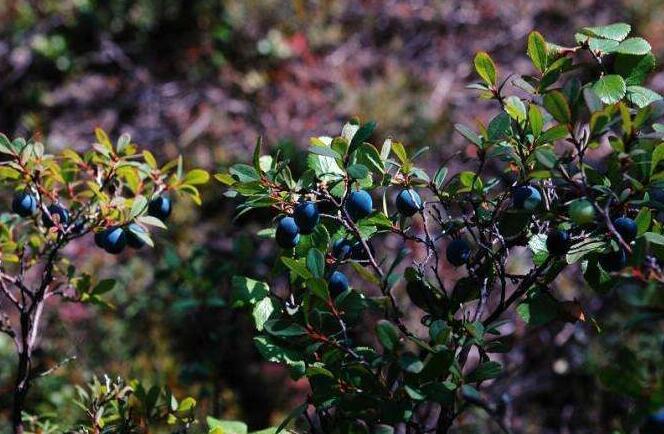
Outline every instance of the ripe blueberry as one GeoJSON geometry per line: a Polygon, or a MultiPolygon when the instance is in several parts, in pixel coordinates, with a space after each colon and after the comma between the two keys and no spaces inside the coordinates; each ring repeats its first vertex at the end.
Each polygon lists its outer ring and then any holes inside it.
{"type": "Polygon", "coordinates": [[[330,294],[335,297],[349,289],[349,283],[347,278],[344,273],[338,271],[334,271],[331,275],[328,280],[328,286],[330,294]]]}
{"type": "Polygon", "coordinates": [[[37,206],[37,202],[36,198],[32,195],[26,192],[18,192],[14,197],[12,203],[12,211],[22,217],[28,217],[34,214],[37,206]]]}
{"type": "Polygon", "coordinates": [[[664,188],[652,188],[649,192],[649,198],[651,202],[659,203],[659,204],[664,206],[664,188]]]}
{"type": "Polygon", "coordinates": [[[107,252],[113,254],[117,254],[121,253],[126,245],[127,241],[125,230],[121,227],[113,227],[105,230],[104,243],[104,247],[107,252]]]}
{"type": "Polygon", "coordinates": [[[276,234],[276,239],[277,243],[280,247],[285,249],[292,248],[296,246],[300,238],[299,229],[293,218],[289,216],[280,219],[277,225],[276,234]]]}
{"type": "Polygon", "coordinates": [[[664,407],[649,415],[644,426],[643,426],[641,431],[643,434],[647,434],[651,433],[653,434],[660,433],[664,431],[664,407]]]}
{"type": "Polygon", "coordinates": [[[462,239],[455,239],[448,245],[446,251],[446,255],[448,262],[455,266],[460,266],[464,264],[468,261],[471,252],[470,247],[466,241],[462,239]]]}
{"type": "Polygon", "coordinates": [[[351,257],[352,245],[349,240],[343,238],[335,240],[332,246],[332,253],[334,257],[338,260],[345,260],[351,257]]]}
{"type": "Polygon", "coordinates": [[[619,217],[613,221],[614,229],[620,234],[624,241],[628,243],[635,239],[637,234],[637,227],[635,222],[633,219],[626,217],[619,217]]]}
{"type": "Polygon", "coordinates": [[[625,252],[622,248],[617,251],[611,251],[603,255],[600,259],[600,263],[603,268],[608,272],[614,272],[622,270],[626,265],[627,261],[627,257],[625,252]]]}
{"type": "Polygon", "coordinates": [[[147,231],[141,226],[135,223],[128,224],[126,237],[127,239],[127,243],[131,248],[138,249],[142,248],[145,244],[145,241],[136,234],[146,234],[147,236],[147,231]]]}
{"type": "MultiPolygon", "coordinates": [[[[352,245],[351,255],[351,259],[358,261],[369,261],[370,257],[362,242],[358,241],[352,245]]],[[[368,246],[372,256],[375,256],[375,252],[372,245],[367,241],[368,246]]]]}
{"type": "Polygon", "coordinates": [[[356,221],[370,215],[373,209],[372,199],[369,193],[363,190],[356,191],[353,191],[348,197],[346,203],[346,209],[351,218],[356,221]]]}
{"type": "Polygon", "coordinates": [[[148,209],[148,214],[161,220],[164,221],[170,216],[172,208],[170,198],[163,196],[159,196],[149,202],[148,209]]]}
{"type": "Polygon", "coordinates": [[[317,206],[314,202],[304,202],[297,205],[295,208],[293,216],[301,234],[310,234],[318,223],[319,221],[319,214],[317,206]]]}
{"type": "Polygon", "coordinates": [[[539,191],[535,187],[531,186],[521,186],[514,189],[513,196],[513,203],[516,208],[528,211],[533,211],[538,208],[540,204],[542,199],[539,191]]]}
{"type": "Polygon", "coordinates": [[[105,249],[105,240],[107,233],[107,229],[104,229],[104,230],[97,232],[94,233],[94,241],[96,245],[100,248],[105,249]]]}
{"type": "Polygon", "coordinates": [[[50,204],[47,208],[49,216],[47,213],[43,213],[42,217],[42,221],[45,227],[50,228],[56,225],[56,222],[63,226],[67,225],[69,221],[69,211],[61,205],[57,204],[50,204]]]}
{"type": "Polygon", "coordinates": [[[549,232],[546,241],[546,245],[548,252],[552,255],[556,256],[560,256],[565,255],[568,251],[570,247],[570,236],[568,232],[556,229],[549,232]]]}
{"type": "Polygon", "coordinates": [[[403,189],[398,195],[396,199],[396,206],[399,213],[405,216],[409,217],[413,215],[421,209],[422,205],[422,201],[419,195],[415,190],[411,189],[403,189]]]}

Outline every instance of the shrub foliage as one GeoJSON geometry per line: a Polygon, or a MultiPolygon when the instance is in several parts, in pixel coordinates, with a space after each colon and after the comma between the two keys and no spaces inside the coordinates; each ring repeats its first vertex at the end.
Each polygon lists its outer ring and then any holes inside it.
{"type": "MultiPolygon", "coordinates": [[[[661,319],[664,249],[661,218],[664,207],[664,125],[656,121],[662,114],[661,97],[643,84],[656,63],[649,44],[642,38],[629,36],[631,26],[619,23],[606,26],[582,28],[575,36],[575,46],[554,45],[536,31],[527,36],[527,54],[533,65],[532,75],[502,77],[489,54],[480,51],[473,60],[480,82],[468,86],[496,104],[497,114],[485,125],[456,125],[456,131],[467,141],[473,157],[466,170],[453,173],[446,163],[431,175],[419,165],[427,149],[413,150],[391,138],[378,147],[371,142],[376,124],[350,120],[337,137],[313,137],[307,152],[307,168],[297,177],[281,154],[263,155],[260,139],[250,164],[237,164],[215,177],[228,187],[227,197],[239,197],[238,216],[250,211],[275,212],[274,226],[258,232],[281,247],[269,283],[238,275],[233,281],[233,305],[251,310],[258,333],[254,343],[267,360],[287,366],[294,378],[307,377],[312,393],[282,426],[302,415],[316,432],[391,432],[398,426],[406,426],[409,432],[446,432],[461,413],[473,406],[481,406],[506,431],[500,404],[483,395],[481,384],[504,375],[498,353],[509,352],[511,339],[503,329],[513,308],[528,325],[541,325],[555,320],[588,321],[586,309],[577,301],[561,299],[551,288],[562,273],[576,275],[601,296],[629,284],[644,306],[659,306],[661,319]],[[371,324],[373,340],[361,341],[355,331],[371,324]],[[524,273],[513,273],[514,262],[525,257],[530,264],[524,273]],[[411,304],[420,309],[420,325],[405,315],[411,304]]],[[[660,367],[650,374],[652,388],[641,387],[633,395],[642,404],[632,425],[664,403],[660,367]]]]}

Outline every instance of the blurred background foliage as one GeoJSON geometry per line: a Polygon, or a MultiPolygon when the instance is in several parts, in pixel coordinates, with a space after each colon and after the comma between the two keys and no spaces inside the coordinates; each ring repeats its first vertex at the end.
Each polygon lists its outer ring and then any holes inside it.
{"type": "MultiPolygon", "coordinates": [[[[474,51],[489,51],[503,72],[523,72],[528,67],[523,49],[528,32],[535,28],[559,44],[578,27],[625,21],[652,43],[654,55],[664,59],[664,3],[659,0],[510,0],[500,1],[242,0],[0,0],[0,130],[8,135],[40,136],[54,150],[68,146],[81,149],[93,141],[93,129],[99,125],[114,136],[124,132],[165,160],[184,153],[192,164],[213,170],[247,158],[258,134],[296,160],[312,135],[335,134],[350,115],[379,121],[378,137],[395,135],[411,148],[429,146],[431,167],[463,149],[463,139],[453,134],[453,123],[487,119],[491,110],[463,88],[472,78],[471,62],[474,51]]],[[[170,386],[176,395],[191,395],[199,401],[200,414],[244,420],[255,430],[277,422],[308,393],[306,383],[289,381],[287,373],[261,360],[252,343],[252,322],[247,313],[227,307],[230,278],[236,273],[259,277],[269,272],[271,250],[242,227],[263,228],[272,216],[257,214],[232,222],[232,200],[222,197],[220,187],[211,185],[203,192],[204,204],[200,210],[189,203],[176,204],[170,228],[152,252],[108,258],[83,241],[68,251],[84,269],[119,279],[123,285],[107,297],[114,310],[61,303],[48,320],[36,363],[45,368],[75,357],[50,376],[40,379],[30,398],[33,413],[52,414],[65,425],[75,422],[74,387],[104,373],[170,386]]],[[[615,417],[628,411],[645,385],[641,380],[662,362],[662,325],[635,317],[634,308],[642,302],[622,293],[599,301],[570,278],[557,283],[568,300],[576,297],[601,326],[601,334],[593,322],[554,324],[527,329],[516,321],[517,345],[504,361],[511,375],[499,383],[520,432],[609,432],[617,427],[615,417]],[[628,373],[611,370],[613,359],[634,360],[637,353],[640,361],[628,373]]],[[[4,335],[0,337],[0,432],[9,404],[14,356],[4,335]]],[[[459,432],[488,432],[488,424],[480,413],[459,421],[459,432]]],[[[662,94],[664,75],[659,68],[649,86],[662,94]]]]}

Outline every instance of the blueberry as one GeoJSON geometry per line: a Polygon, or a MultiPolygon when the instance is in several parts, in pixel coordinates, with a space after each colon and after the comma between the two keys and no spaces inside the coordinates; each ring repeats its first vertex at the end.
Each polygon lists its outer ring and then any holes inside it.
{"type": "Polygon", "coordinates": [[[121,227],[113,227],[106,230],[105,232],[104,241],[104,247],[107,252],[113,254],[118,254],[122,252],[126,245],[127,241],[125,230],[121,227]]]}
{"type": "Polygon", "coordinates": [[[513,203],[516,208],[529,211],[533,211],[538,208],[540,204],[542,199],[539,191],[535,187],[531,186],[521,186],[516,188],[513,192],[513,203]]]}
{"type": "Polygon", "coordinates": [[[147,236],[147,231],[141,226],[135,223],[128,224],[126,237],[127,239],[127,243],[131,248],[138,249],[142,248],[145,244],[145,241],[136,234],[146,234],[147,236]]]}
{"type": "Polygon", "coordinates": [[[448,245],[446,251],[446,255],[448,262],[455,266],[460,266],[464,264],[468,261],[471,252],[470,247],[466,241],[462,239],[455,239],[448,245]]]}
{"type": "Polygon", "coordinates": [[[626,265],[627,261],[627,257],[625,252],[622,248],[617,251],[611,251],[605,254],[600,257],[600,263],[602,267],[608,272],[614,272],[622,270],[626,265]]]}
{"type": "Polygon", "coordinates": [[[345,260],[351,257],[352,245],[350,241],[344,238],[335,240],[332,246],[332,253],[334,257],[338,260],[345,260]]]}
{"type": "Polygon", "coordinates": [[[396,199],[396,206],[399,213],[405,216],[409,217],[413,215],[421,209],[422,205],[422,201],[419,195],[415,190],[411,189],[403,189],[398,195],[396,199]]]}
{"type": "Polygon", "coordinates": [[[293,216],[301,234],[310,234],[318,223],[319,221],[319,214],[317,206],[314,202],[304,202],[297,205],[295,208],[293,216]]]}
{"type": "Polygon", "coordinates": [[[168,197],[164,196],[159,196],[149,202],[148,209],[148,214],[159,219],[163,221],[167,220],[171,213],[172,209],[171,201],[168,197]]]}
{"type": "MultiPolygon", "coordinates": [[[[368,253],[363,244],[359,240],[352,245],[351,254],[351,259],[358,261],[368,261],[370,258],[368,253]]],[[[367,244],[372,255],[376,254],[375,253],[372,245],[367,242],[367,244]]]]}
{"type": "Polygon", "coordinates": [[[368,192],[362,190],[351,192],[346,201],[346,209],[352,220],[356,221],[370,215],[373,210],[373,206],[372,199],[368,192]]]}
{"type": "Polygon", "coordinates": [[[97,232],[95,232],[94,237],[94,241],[96,245],[100,248],[105,249],[105,240],[107,233],[108,229],[104,229],[104,230],[97,232]]]}
{"type": "Polygon", "coordinates": [[[71,229],[71,232],[75,234],[79,234],[83,232],[85,230],[86,224],[86,220],[81,218],[75,221],[71,229]]]}
{"type": "Polygon", "coordinates": [[[546,245],[548,252],[552,255],[556,256],[560,256],[565,255],[568,251],[570,247],[570,236],[568,232],[556,229],[550,231],[547,237],[546,241],[546,245]]]}
{"type": "Polygon", "coordinates": [[[56,222],[63,226],[67,225],[69,221],[69,211],[61,205],[57,204],[50,204],[47,208],[49,216],[47,213],[43,213],[42,217],[42,221],[45,227],[50,228],[56,225],[56,222]]]}
{"type": "Polygon", "coordinates": [[[643,434],[659,434],[664,432],[664,407],[649,415],[646,420],[644,425],[641,428],[639,432],[643,434]]]}
{"type": "Polygon", "coordinates": [[[277,243],[281,248],[288,249],[296,246],[300,238],[299,229],[293,218],[289,216],[280,219],[277,225],[276,234],[276,239],[277,243]]]}
{"type": "Polygon", "coordinates": [[[664,188],[652,188],[649,192],[649,200],[654,203],[659,203],[659,204],[664,206],[664,188]]]}
{"type": "Polygon", "coordinates": [[[14,197],[12,203],[12,211],[22,217],[28,217],[34,214],[36,210],[37,204],[36,198],[32,195],[26,192],[18,192],[14,197]]]}
{"type": "Polygon", "coordinates": [[[328,286],[330,294],[335,297],[349,289],[349,283],[347,278],[345,274],[339,271],[334,271],[331,275],[328,280],[328,286]]]}
{"type": "Polygon", "coordinates": [[[624,241],[628,243],[635,239],[637,234],[637,227],[635,222],[633,219],[626,217],[619,217],[613,221],[614,229],[620,234],[624,241]]]}

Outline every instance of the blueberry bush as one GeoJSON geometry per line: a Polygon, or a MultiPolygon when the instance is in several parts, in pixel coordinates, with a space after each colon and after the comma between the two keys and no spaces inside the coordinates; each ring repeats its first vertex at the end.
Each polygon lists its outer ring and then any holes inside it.
{"type": "MultiPolygon", "coordinates": [[[[376,123],[350,120],[337,137],[312,137],[304,170],[294,167],[278,152],[265,155],[259,138],[251,164],[237,164],[215,176],[227,189],[226,196],[238,198],[238,217],[249,212],[271,213],[273,225],[257,232],[280,248],[268,282],[238,275],[233,280],[232,305],[250,309],[257,332],[254,342],[265,359],[286,366],[294,379],[306,378],[312,391],[279,428],[294,425],[305,431],[341,433],[446,432],[469,409],[483,409],[501,431],[510,432],[505,401],[489,392],[492,382],[508,376],[499,360],[512,348],[513,312],[531,327],[557,322],[588,322],[601,335],[603,326],[579,301],[561,298],[553,289],[562,278],[583,281],[587,288],[609,301],[617,293],[636,312],[618,333],[660,334],[664,303],[664,236],[661,229],[664,206],[664,124],[658,122],[664,112],[660,95],[644,85],[656,62],[648,41],[630,34],[630,25],[618,23],[578,30],[571,46],[556,45],[534,31],[527,38],[527,54],[532,64],[532,74],[501,76],[489,54],[477,52],[473,64],[480,81],[468,87],[496,105],[496,115],[486,124],[454,126],[470,145],[463,169],[446,163],[429,175],[424,149],[413,150],[391,137],[378,147],[371,142],[376,123]],[[357,331],[371,329],[370,337],[357,331]]],[[[657,426],[657,410],[664,405],[662,350],[646,355],[624,346],[612,364],[597,373],[604,386],[630,398],[636,405],[619,421],[618,432],[657,426]]]]}
{"type": "MultiPolygon", "coordinates": [[[[182,157],[159,167],[154,156],[148,151],[141,152],[128,135],[121,135],[114,144],[103,130],[96,129],[96,143],[82,154],[68,148],[57,154],[48,154],[40,140],[10,139],[0,134],[0,175],[4,188],[12,191],[11,213],[3,214],[0,223],[0,298],[3,308],[0,318],[0,331],[9,336],[14,344],[17,357],[15,385],[12,392],[13,399],[12,420],[14,433],[24,433],[24,414],[28,409],[26,399],[33,381],[57,369],[57,365],[45,371],[38,370],[33,357],[40,344],[41,321],[45,310],[53,306],[50,299],[59,298],[65,302],[84,303],[106,306],[104,295],[115,288],[116,281],[99,277],[78,269],[68,256],[68,248],[85,240],[92,242],[109,254],[117,255],[127,250],[153,246],[151,231],[156,228],[164,229],[171,210],[171,200],[177,196],[187,197],[200,205],[198,186],[208,181],[209,174],[201,169],[185,171],[182,157]]],[[[99,401],[117,399],[129,389],[114,383],[93,386],[90,393],[82,393],[82,399],[99,401]]],[[[90,432],[100,432],[107,414],[92,411],[90,432]]],[[[182,408],[172,423],[188,423],[182,408]]],[[[153,406],[160,393],[149,391],[149,401],[153,406]]],[[[140,395],[134,387],[134,395],[140,395]]]]}

